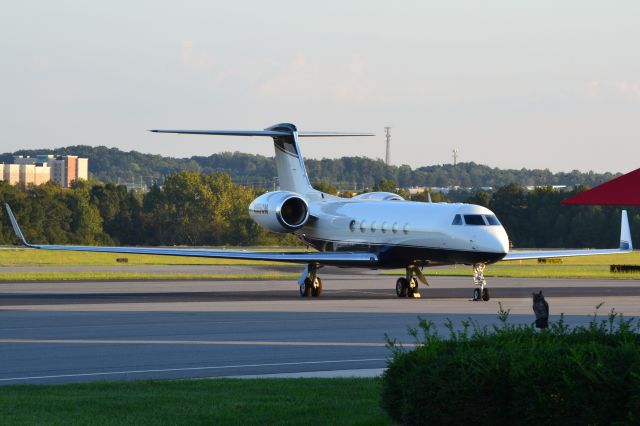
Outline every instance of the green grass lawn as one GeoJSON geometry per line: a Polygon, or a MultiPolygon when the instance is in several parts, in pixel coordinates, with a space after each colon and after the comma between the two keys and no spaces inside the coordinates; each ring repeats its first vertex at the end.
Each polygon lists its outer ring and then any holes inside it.
{"type": "Polygon", "coordinates": [[[206,424],[263,425],[267,424],[302,425],[346,424],[353,425],[390,425],[390,420],[379,406],[381,379],[337,379],[224,379],[202,380],[112,382],[47,386],[23,385],[0,387],[0,424],[48,424],[67,425],[82,424],[101,425],[110,424],[189,425],[206,424]]]}
{"type": "MultiPolygon", "coordinates": [[[[228,259],[197,258],[193,257],[128,254],[58,251],[54,251],[20,248],[0,250],[0,266],[104,266],[153,265],[280,265],[284,264],[279,262],[261,262],[244,260],[228,259]],[[117,263],[116,258],[128,258],[128,263],[117,263]]],[[[282,248],[274,247],[269,249],[259,248],[247,248],[247,250],[299,251],[301,248],[282,248]]]]}

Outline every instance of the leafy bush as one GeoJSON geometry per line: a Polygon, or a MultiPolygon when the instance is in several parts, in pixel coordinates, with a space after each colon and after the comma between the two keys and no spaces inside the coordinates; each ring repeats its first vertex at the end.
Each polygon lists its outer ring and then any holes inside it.
{"type": "Polygon", "coordinates": [[[409,330],[416,339],[417,347],[409,352],[392,341],[388,341],[393,357],[383,377],[382,408],[396,421],[411,425],[428,424],[444,425],[503,424],[573,424],[588,425],[628,424],[640,422],[640,349],[639,322],[626,319],[612,311],[606,319],[598,321],[595,313],[589,326],[570,328],[562,318],[540,333],[532,326],[512,325],[507,322],[508,312],[503,311],[499,317],[503,323],[492,328],[480,327],[472,320],[465,321],[461,331],[456,331],[451,321],[447,322],[448,336],[444,337],[437,333],[434,323],[420,319],[419,328],[409,330]]]}

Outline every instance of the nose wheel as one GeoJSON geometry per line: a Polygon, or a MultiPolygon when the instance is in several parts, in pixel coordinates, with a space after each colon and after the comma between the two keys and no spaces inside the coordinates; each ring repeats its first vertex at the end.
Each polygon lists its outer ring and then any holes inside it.
{"type": "Polygon", "coordinates": [[[488,290],[486,287],[485,289],[475,288],[473,292],[473,301],[481,301],[479,300],[485,301],[489,301],[490,299],[490,295],[488,290]]]}

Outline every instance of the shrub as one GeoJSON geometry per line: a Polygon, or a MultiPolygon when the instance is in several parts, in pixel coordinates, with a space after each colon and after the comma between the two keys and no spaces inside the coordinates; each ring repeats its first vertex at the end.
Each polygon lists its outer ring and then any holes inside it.
{"type": "Polygon", "coordinates": [[[502,325],[482,328],[472,320],[463,322],[462,331],[456,331],[450,321],[446,324],[448,336],[439,336],[432,322],[420,319],[418,328],[410,330],[418,345],[411,352],[388,340],[393,356],[384,375],[381,406],[394,420],[408,425],[540,424],[575,424],[588,425],[627,424],[640,422],[640,351],[639,324],[613,312],[607,318],[598,322],[596,314],[588,326],[571,328],[566,325],[562,317],[545,331],[539,332],[532,326],[512,325],[507,322],[508,312],[501,312],[502,325]]]}

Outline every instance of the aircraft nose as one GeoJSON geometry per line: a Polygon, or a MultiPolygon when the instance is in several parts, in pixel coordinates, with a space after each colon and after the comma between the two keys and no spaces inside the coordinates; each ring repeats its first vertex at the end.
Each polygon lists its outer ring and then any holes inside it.
{"type": "Polygon", "coordinates": [[[501,226],[500,229],[495,229],[495,232],[491,233],[488,243],[488,248],[490,252],[506,254],[509,250],[509,242],[508,237],[505,230],[501,226]]]}

